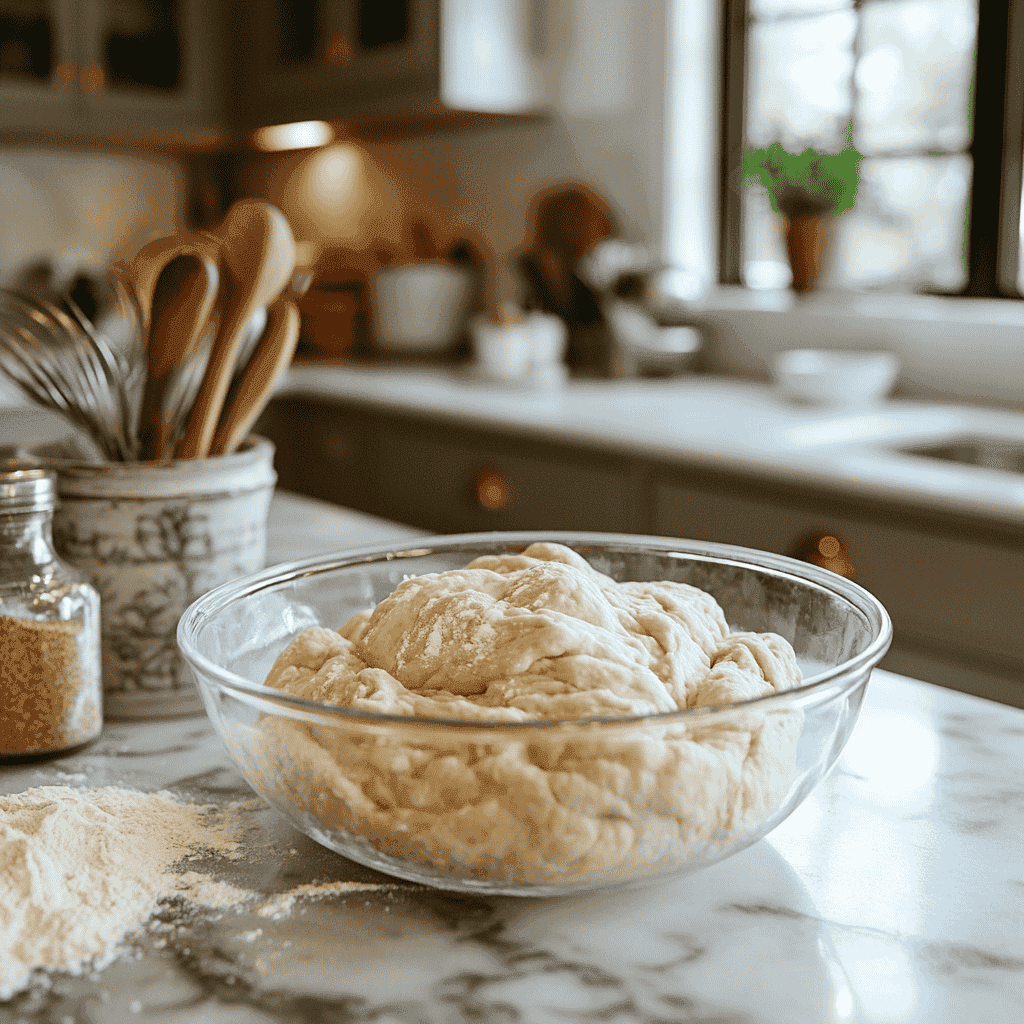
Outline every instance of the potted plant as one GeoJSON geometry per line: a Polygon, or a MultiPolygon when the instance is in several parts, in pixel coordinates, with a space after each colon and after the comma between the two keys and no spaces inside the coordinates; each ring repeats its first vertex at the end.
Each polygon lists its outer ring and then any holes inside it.
{"type": "Polygon", "coordinates": [[[852,144],[852,130],[848,126],[846,144],[841,151],[833,153],[807,148],[797,154],[790,152],[778,141],[765,148],[747,148],[744,152],[742,175],[744,186],[755,182],[766,189],[773,210],[783,217],[788,252],[793,274],[793,287],[799,294],[813,290],[823,265],[832,219],[853,207],[857,195],[861,155],[852,144]]]}

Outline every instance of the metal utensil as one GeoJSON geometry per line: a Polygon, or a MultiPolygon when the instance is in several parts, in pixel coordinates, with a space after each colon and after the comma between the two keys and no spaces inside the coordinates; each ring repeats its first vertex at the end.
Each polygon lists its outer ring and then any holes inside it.
{"type": "Polygon", "coordinates": [[[47,302],[0,288],[0,366],[36,402],[56,410],[89,433],[106,458],[119,461],[134,459],[134,438],[131,432],[131,409],[124,383],[126,369],[102,338],[91,327],[79,311],[75,318],[47,302]]]}
{"type": "Polygon", "coordinates": [[[81,401],[74,393],[68,394],[52,376],[49,362],[34,355],[38,346],[35,334],[42,328],[26,310],[21,295],[0,290],[0,365],[9,378],[13,380],[32,401],[62,413],[88,429],[92,428],[92,419],[84,417],[89,408],[81,409],[81,401]]]}
{"type": "MultiPolygon", "coordinates": [[[[69,324],[72,335],[92,349],[92,353],[98,360],[93,362],[104,378],[99,388],[115,395],[119,414],[120,434],[124,442],[125,460],[138,459],[138,430],[141,388],[145,366],[143,358],[143,319],[140,305],[127,287],[126,281],[116,269],[113,281],[117,308],[122,315],[127,335],[127,344],[123,349],[111,344],[105,332],[96,328],[69,296],[64,299],[82,334],[76,334],[73,329],[74,325],[69,324]]],[[[52,307],[55,316],[61,314],[59,307],[52,307]]]]}

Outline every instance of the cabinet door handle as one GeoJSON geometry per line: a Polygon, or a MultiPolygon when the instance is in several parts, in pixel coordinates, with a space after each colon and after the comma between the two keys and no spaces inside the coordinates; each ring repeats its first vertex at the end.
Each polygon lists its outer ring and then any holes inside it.
{"type": "Polygon", "coordinates": [[[820,566],[847,578],[852,578],[855,570],[850,550],[844,541],[831,531],[815,530],[802,535],[791,547],[787,553],[792,557],[820,566]]]}
{"type": "Polygon", "coordinates": [[[323,56],[326,63],[332,66],[347,66],[352,60],[352,44],[348,35],[341,33],[329,36],[325,41],[323,48],[323,56]]]}
{"type": "Polygon", "coordinates": [[[64,61],[59,63],[54,67],[51,80],[54,87],[60,90],[67,90],[74,84],[76,77],[76,71],[73,65],[69,62],[64,61]]]}
{"type": "Polygon", "coordinates": [[[477,504],[482,508],[488,511],[497,511],[507,507],[512,501],[512,489],[511,482],[507,475],[495,470],[485,469],[477,473],[472,484],[477,504]]]}
{"type": "Polygon", "coordinates": [[[97,94],[103,89],[105,77],[102,67],[97,63],[93,62],[85,66],[80,73],[80,81],[85,91],[91,94],[97,94]]]}

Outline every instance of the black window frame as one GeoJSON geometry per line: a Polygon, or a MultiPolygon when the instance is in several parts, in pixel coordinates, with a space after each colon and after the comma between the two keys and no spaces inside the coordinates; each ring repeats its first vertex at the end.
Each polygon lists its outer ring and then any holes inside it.
{"type": "MultiPolygon", "coordinates": [[[[973,167],[968,203],[966,285],[955,295],[977,297],[1021,298],[1017,283],[1020,252],[1019,228],[1024,140],[1024,0],[980,0],[973,94],[972,139],[968,149],[973,167]]],[[[742,285],[741,263],[743,208],[741,191],[736,187],[743,152],[747,47],[747,28],[750,20],[748,0],[724,0],[722,8],[721,124],[719,182],[719,280],[722,285],[742,285]]],[[[855,0],[858,9],[873,0],[855,0]]]]}

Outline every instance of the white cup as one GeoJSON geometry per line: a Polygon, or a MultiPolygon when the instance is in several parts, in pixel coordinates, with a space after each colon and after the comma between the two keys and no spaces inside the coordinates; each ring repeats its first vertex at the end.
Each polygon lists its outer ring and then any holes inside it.
{"type": "Polygon", "coordinates": [[[471,325],[478,371],[485,378],[497,381],[529,384],[537,386],[554,386],[565,379],[565,368],[562,364],[567,338],[565,324],[559,317],[537,311],[498,323],[479,317],[471,325]]]}

